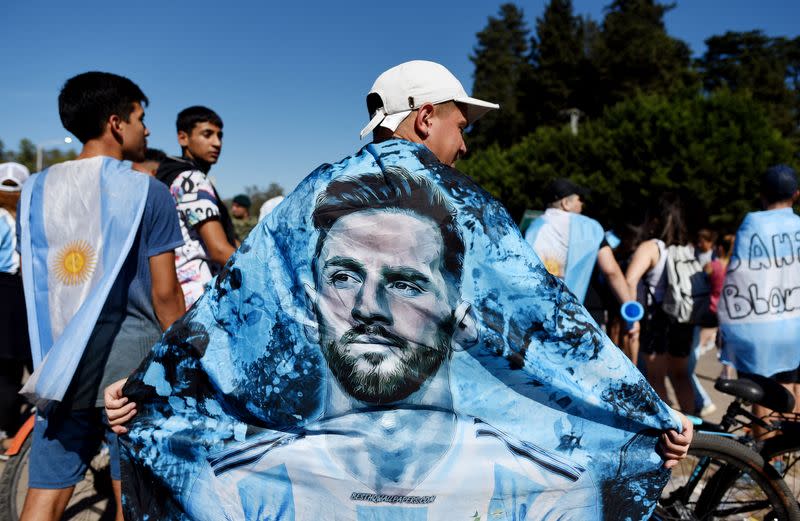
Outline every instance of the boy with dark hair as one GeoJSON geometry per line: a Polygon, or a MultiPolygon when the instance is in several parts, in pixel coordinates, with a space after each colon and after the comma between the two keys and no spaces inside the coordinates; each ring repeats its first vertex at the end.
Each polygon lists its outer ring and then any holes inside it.
{"type": "Polygon", "coordinates": [[[126,161],[143,161],[148,131],[143,122],[146,95],[128,78],[101,72],[87,72],[67,80],[59,95],[59,110],[64,127],[80,139],[84,147],[77,160],[55,165],[31,177],[23,188],[17,225],[32,351],[35,370],[22,392],[37,403],[38,414],[32,437],[28,490],[21,518],[25,520],[61,519],[76,483],[80,482],[105,435],[111,454],[111,473],[118,507],[117,520],[122,520],[119,474],[119,450],[116,436],[103,426],[103,387],[135,370],[162,332],[186,310],[175,271],[174,249],[183,243],[171,196],[162,184],[150,177],[134,172],[126,161]]]}
{"type": "Polygon", "coordinates": [[[177,273],[184,293],[186,308],[190,307],[202,294],[206,285],[225,263],[235,250],[236,238],[233,224],[227,210],[208,175],[211,166],[217,162],[221,151],[223,121],[213,110],[202,106],[193,106],[179,112],[176,123],[178,141],[182,150],[181,158],[167,157],[158,169],[157,177],[168,186],[177,206],[183,238],[185,245],[175,251],[177,273]]]}

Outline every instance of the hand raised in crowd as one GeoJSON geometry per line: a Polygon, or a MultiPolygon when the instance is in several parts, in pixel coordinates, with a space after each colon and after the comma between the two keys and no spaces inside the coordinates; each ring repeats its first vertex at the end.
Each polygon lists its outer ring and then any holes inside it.
{"type": "Polygon", "coordinates": [[[136,403],[132,402],[122,394],[122,390],[127,380],[127,378],[116,381],[104,389],[104,394],[105,410],[109,424],[113,432],[118,435],[124,434],[129,431],[124,425],[129,421],[137,414],[136,403]]]}
{"type": "Polygon", "coordinates": [[[682,428],[682,432],[679,433],[673,429],[668,430],[661,434],[660,440],[658,446],[658,450],[665,460],[663,468],[670,469],[677,465],[680,460],[685,458],[688,452],[693,436],[693,425],[685,415],[678,413],[681,420],[682,428]]]}

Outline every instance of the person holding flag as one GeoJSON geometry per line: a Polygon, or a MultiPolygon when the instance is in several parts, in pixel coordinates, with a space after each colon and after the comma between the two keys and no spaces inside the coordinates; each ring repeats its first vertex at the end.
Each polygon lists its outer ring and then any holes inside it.
{"type": "Polygon", "coordinates": [[[32,441],[29,472],[29,487],[21,516],[23,520],[60,520],[74,487],[83,477],[104,436],[110,449],[112,479],[117,502],[117,519],[121,521],[119,450],[116,436],[104,426],[102,388],[135,369],[164,330],[185,312],[183,296],[175,271],[174,249],[183,243],[174,204],[168,188],[152,177],[132,170],[130,161],[143,161],[149,132],[144,123],[144,106],[149,101],[139,87],[127,78],[104,72],[87,72],[68,79],[58,97],[61,123],[84,144],[78,159],[58,164],[32,176],[23,188],[17,225],[34,371],[21,392],[38,406],[32,441]]]}
{"type": "MultiPolygon", "coordinates": [[[[737,232],[717,309],[722,343],[722,361],[735,367],[740,378],[752,374],[773,378],[795,394],[796,412],[800,412],[800,345],[797,341],[800,335],[800,217],[793,210],[793,205],[800,196],[796,171],[788,165],[777,165],[768,169],[762,178],[762,199],[765,209],[747,214],[737,232]]],[[[770,412],[763,407],[754,404],[754,413],[761,418],[770,412]]]]}
{"type": "Polygon", "coordinates": [[[575,296],[543,267],[501,204],[452,166],[466,150],[462,131],[496,104],[469,97],[458,80],[442,65],[414,60],[389,69],[377,79],[366,99],[371,119],[361,136],[372,131],[375,139],[355,154],[315,170],[249,235],[201,300],[163,337],[124,388],[112,386],[106,391],[109,422],[123,432],[126,517],[133,519],[317,520],[322,519],[647,519],[672,467],[686,454],[691,437],[691,424],[664,404],[624,355],[604,336],[575,296]]]}
{"type": "MultiPolygon", "coordinates": [[[[599,222],[582,214],[586,190],[564,178],[558,178],[551,182],[545,190],[545,199],[549,205],[542,216],[533,221],[526,231],[525,237],[549,272],[563,280],[567,286],[580,301],[584,301],[596,265],[605,277],[611,290],[621,305],[635,299],[635,295],[631,295],[623,273],[614,256],[613,249],[606,241],[603,229],[599,222]]],[[[627,334],[634,335],[639,331],[639,325],[637,320],[630,327],[627,334]]]]}

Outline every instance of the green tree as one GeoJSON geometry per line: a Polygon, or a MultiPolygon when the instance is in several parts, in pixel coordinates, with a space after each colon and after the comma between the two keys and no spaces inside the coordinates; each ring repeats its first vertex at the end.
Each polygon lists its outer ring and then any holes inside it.
{"type": "Polygon", "coordinates": [[[770,38],[761,31],[755,30],[746,32],[727,32],[723,35],[712,36],[706,40],[707,49],[702,58],[697,61],[698,68],[701,72],[704,88],[710,91],[722,87],[735,91],[747,91],[752,93],[754,99],[764,104],[777,127],[787,135],[796,131],[798,106],[798,68],[800,64],[800,39],[770,38]]]}
{"type": "MultiPolygon", "coordinates": [[[[36,146],[30,139],[24,138],[19,143],[17,151],[6,150],[2,141],[0,141],[0,162],[13,161],[21,164],[25,166],[32,172],[36,172],[36,146]]],[[[73,150],[64,151],[55,148],[42,150],[43,167],[47,167],[57,163],[75,159],[78,154],[73,150]]]]}
{"type": "Polygon", "coordinates": [[[36,147],[32,141],[26,138],[20,140],[17,151],[14,155],[13,161],[24,165],[32,172],[36,172],[36,147]]]}
{"type": "Polygon", "coordinates": [[[690,68],[690,49],[686,43],[667,35],[663,19],[665,14],[675,5],[664,5],[652,0],[614,0],[607,8],[601,31],[593,51],[593,62],[597,69],[597,85],[599,104],[591,108],[591,112],[596,114],[604,107],[640,92],[651,93],[674,94],[694,84],[694,76],[690,68]]]}
{"type": "Polygon", "coordinates": [[[496,147],[480,151],[457,165],[504,203],[517,220],[526,209],[543,209],[542,190],[549,181],[557,177],[568,177],[593,190],[586,212],[610,227],[641,223],[664,191],[679,194],[689,212],[689,222],[696,227],[706,225],[734,229],[744,213],[758,208],[759,177],[770,164],[793,161],[792,146],[773,125],[761,105],[748,94],[720,90],[708,96],[699,95],[672,99],[662,95],[639,95],[607,109],[601,116],[586,123],[576,137],[565,128],[541,127],[517,144],[505,150],[496,147]]]}
{"type": "MultiPolygon", "coordinates": [[[[272,181],[267,188],[256,185],[250,185],[245,187],[244,191],[251,201],[250,214],[257,217],[261,206],[268,200],[277,196],[284,195],[284,189],[278,184],[272,181]]],[[[223,201],[229,209],[232,203],[232,198],[223,201]]]]}
{"type": "Polygon", "coordinates": [[[543,14],[536,22],[536,36],[531,42],[532,77],[521,94],[526,114],[536,114],[536,124],[552,124],[564,119],[563,110],[571,108],[579,108],[583,103],[582,96],[583,74],[586,70],[585,28],[586,22],[573,14],[572,0],[551,0],[547,5],[543,14]]]}
{"type": "Polygon", "coordinates": [[[516,141],[526,133],[525,115],[519,103],[522,82],[530,75],[530,65],[528,61],[528,51],[529,31],[524,19],[522,10],[512,4],[505,4],[500,7],[499,17],[489,17],[487,26],[477,34],[478,43],[470,59],[475,66],[473,90],[473,96],[500,104],[502,110],[490,112],[475,124],[469,133],[469,146],[473,148],[483,148],[494,142],[507,146],[516,141]]]}

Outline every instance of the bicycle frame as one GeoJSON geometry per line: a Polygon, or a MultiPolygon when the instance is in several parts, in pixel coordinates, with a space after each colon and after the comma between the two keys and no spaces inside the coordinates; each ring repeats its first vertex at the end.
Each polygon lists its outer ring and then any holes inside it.
{"type": "Polygon", "coordinates": [[[6,450],[5,455],[8,456],[14,456],[18,454],[26,439],[29,437],[33,430],[35,422],[36,415],[32,414],[19,429],[12,440],[10,447],[6,450]]]}

